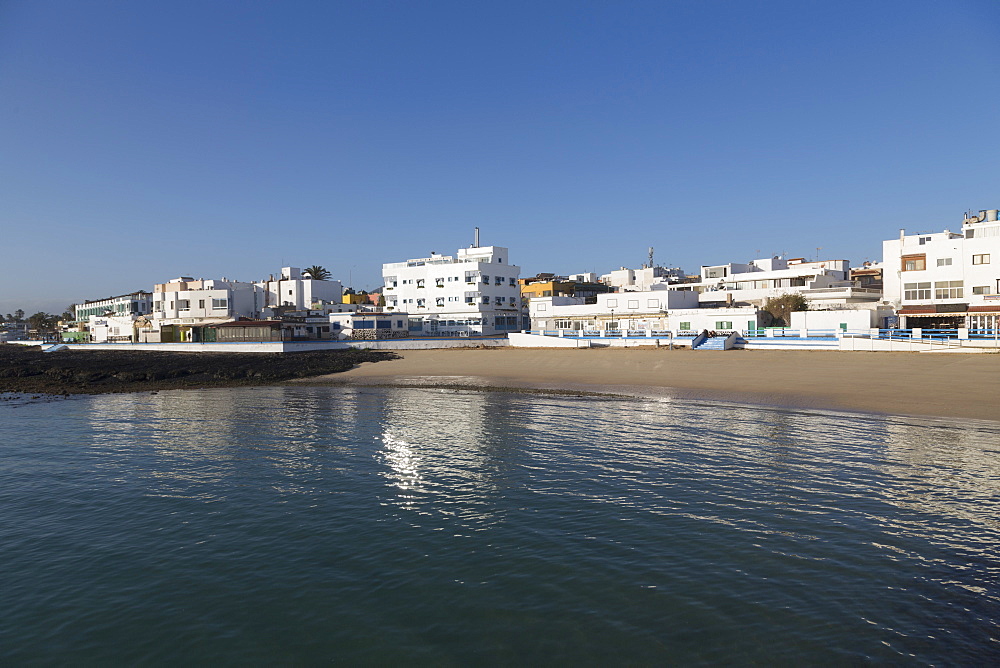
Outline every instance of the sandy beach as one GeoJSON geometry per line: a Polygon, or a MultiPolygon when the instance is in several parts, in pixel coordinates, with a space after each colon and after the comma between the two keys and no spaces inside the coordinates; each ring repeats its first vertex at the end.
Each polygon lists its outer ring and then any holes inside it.
{"type": "Polygon", "coordinates": [[[702,397],[761,404],[910,415],[1000,420],[1000,354],[871,353],[828,351],[704,351],[649,349],[538,349],[504,348],[400,351],[400,359],[363,365],[349,371],[310,379],[306,382],[487,387],[605,392],[644,396],[702,397]]]}

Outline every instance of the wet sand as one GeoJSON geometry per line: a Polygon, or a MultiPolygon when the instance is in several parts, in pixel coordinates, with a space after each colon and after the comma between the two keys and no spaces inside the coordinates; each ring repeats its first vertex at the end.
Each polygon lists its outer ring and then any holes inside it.
{"type": "Polygon", "coordinates": [[[505,348],[399,351],[399,359],[361,366],[346,372],[310,379],[306,382],[371,385],[421,385],[607,392],[632,395],[722,399],[747,403],[908,415],[1000,420],[1000,354],[877,353],[826,351],[703,351],[651,349],[539,349],[505,348]]]}

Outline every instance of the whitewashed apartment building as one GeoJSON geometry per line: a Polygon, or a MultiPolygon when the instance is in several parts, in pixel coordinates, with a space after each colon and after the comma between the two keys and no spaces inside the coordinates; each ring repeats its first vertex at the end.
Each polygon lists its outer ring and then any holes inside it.
{"type": "Polygon", "coordinates": [[[949,328],[968,328],[974,330],[993,330],[1000,327],[1000,223],[997,210],[985,210],[966,214],[959,231],[907,234],[902,229],[898,238],[883,242],[883,279],[885,296],[899,307],[897,312],[903,328],[918,327],[924,329],[949,328]]]}
{"type": "Polygon", "coordinates": [[[633,291],[597,295],[596,302],[588,304],[585,299],[561,296],[534,298],[529,302],[532,330],[559,331],[574,333],[592,331],[641,333],[670,331],[679,332],[709,330],[726,331],[758,328],[762,326],[760,313],[756,307],[699,308],[697,292],[668,289],[659,289],[639,292],[633,291]]]}
{"type": "Polygon", "coordinates": [[[775,257],[754,260],[747,264],[735,263],[701,266],[700,282],[677,285],[676,289],[698,292],[700,305],[711,307],[749,305],[761,306],[769,298],[791,293],[801,294],[807,301],[811,309],[873,308],[882,298],[881,290],[854,286],[850,280],[850,263],[846,260],[826,260],[808,261],[800,258],[786,259],[775,257]]]}
{"type": "Polygon", "coordinates": [[[293,307],[297,310],[310,310],[317,302],[331,302],[338,303],[342,300],[343,289],[340,281],[332,280],[316,280],[302,274],[301,268],[295,267],[283,267],[277,278],[273,276],[256,284],[263,292],[263,307],[293,307]]]}
{"type": "Polygon", "coordinates": [[[509,263],[509,253],[506,247],[476,245],[459,249],[455,256],[433,253],[428,257],[383,264],[385,311],[407,313],[409,332],[414,335],[445,336],[468,336],[505,334],[523,328],[519,278],[520,267],[509,263]]]}
{"type": "Polygon", "coordinates": [[[262,290],[252,283],[220,279],[194,279],[190,277],[180,277],[163,284],[155,284],[153,294],[153,310],[151,318],[159,324],[208,324],[222,322],[240,317],[257,318],[264,303],[262,290]]]}

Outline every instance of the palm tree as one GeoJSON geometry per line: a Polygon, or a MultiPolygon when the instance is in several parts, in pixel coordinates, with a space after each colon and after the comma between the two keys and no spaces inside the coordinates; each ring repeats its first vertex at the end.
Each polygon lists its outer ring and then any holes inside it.
{"type": "Polygon", "coordinates": [[[51,316],[44,312],[38,312],[28,318],[29,325],[34,329],[41,330],[46,329],[48,325],[51,316]]]}
{"type": "Polygon", "coordinates": [[[331,273],[324,267],[318,265],[314,265],[305,269],[303,273],[315,280],[326,280],[331,277],[331,273]]]}

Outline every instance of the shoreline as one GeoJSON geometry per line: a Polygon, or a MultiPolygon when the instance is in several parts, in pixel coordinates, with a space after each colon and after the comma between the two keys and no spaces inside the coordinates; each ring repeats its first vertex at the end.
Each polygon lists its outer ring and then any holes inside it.
{"type": "Polygon", "coordinates": [[[898,415],[1000,421],[1000,355],[974,355],[821,351],[699,351],[632,348],[616,349],[562,349],[501,348],[400,351],[397,359],[378,364],[363,364],[345,372],[294,380],[287,384],[424,387],[490,391],[537,391],[592,395],[715,400],[747,404],[898,415]]]}
{"type": "Polygon", "coordinates": [[[392,352],[357,350],[325,350],[288,354],[260,353],[207,353],[92,350],[88,351],[68,350],[46,353],[38,348],[4,344],[0,346],[0,392],[34,395],[56,395],[121,393],[184,389],[221,388],[275,385],[291,379],[333,374],[353,368],[363,362],[385,361],[395,357],[392,352]]]}

